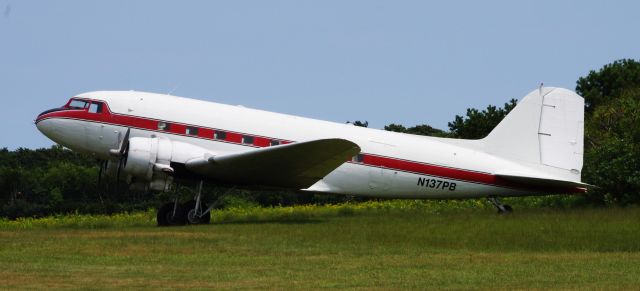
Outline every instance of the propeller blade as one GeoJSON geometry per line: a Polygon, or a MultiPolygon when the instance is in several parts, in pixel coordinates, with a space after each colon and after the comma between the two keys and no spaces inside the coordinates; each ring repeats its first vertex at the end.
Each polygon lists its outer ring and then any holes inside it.
{"type": "Polygon", "coordinates": [[[109,154],[114,157],[119,158],[124,154],[127,149],[129,144],[130,128],[127,128],[127,130],[124,136],[124,138],[120,139],[120,134],[119,132],[119,137],[120,141],[117,149],[111,149],[109,150],[109,154]]]}
{"type": "Polygon", "coordinates": [[[120,177],[122,166],[122,159],[119,159],[116,173],[115,186],[115,190],[117,194],[119,191],[120,177]]]}
{"type": "Polygon", "coordinates": [[[117,170],[116,181],[119,182],[120,180],[120,174],[122,170],[123,167],[126,166],[127,156],[128,156],[129,144],[130,128],[127,128],[127,130],[125,134],[123,139],[121,140],[120,145],[118,151],[118,158],[119,156],[117,170]]]}
{"type": "Polygon", "coordinates": [[[121,171],[123,167],[122,163],[122,159],[120,159],[118,163],[118,165],[116,175],[116,182],[119,182],[120,181],[120,177],[121,171]]]}
{"type": "Polygon", "coordinates": [[[121,156],[121,158],[123,161],[123,167],[126,167],[128,159],[128,153],[130,148],[129,143],[127,140],[127,144],[126,142],[125,147],[121,156]]]}
{"type": "Polygon", "coordinates": [[[116,186],[115,184],[116,193],[119,189],[120,177],[122,170],[126,165],[128,155],[129,147],[129,143],[130,129],[128,127],[123,139],[120,142],[118,149],[114,149],[110,150],[110,155],[118,157],[118,164],[116,174],[116,186]]]}
{"type": "Polygon", "coordinates": [[[99,165],[98,180],[97,185],[100,186],[101,184],[102,177],[104,170],[106,162],[107,161],[100,161],[99,165]]]}
{"type": "Polygon", "coordinates": [[[130,128],[127,128],[127,130],[123,139],[121,142],[119,149],[119,153],[121,157],[127,150],[128,152],[129,142],[130,128]]]}

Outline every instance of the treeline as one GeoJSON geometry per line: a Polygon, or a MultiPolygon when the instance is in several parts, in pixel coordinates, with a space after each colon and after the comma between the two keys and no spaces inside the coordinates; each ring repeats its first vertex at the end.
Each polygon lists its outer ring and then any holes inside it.
{"type": "MultiPolygon", "coordinates": [[[[625,205],[640,204],[640,62],[633,60],[618,60],[577,80],[576,92],[585,98],[585,148],[582,178],[584,182],[599,186],[576,199],[576,203],[586,203],[594,205],[625,205]]],[[[156,194],[142,191],[132,191],[108,177],[98,184],[98,164],[92,157],[70,151],[59,146],[54,146],[48,149],[19,149],[12,151],[0,149],[0,216],[6,217],[37,216],[58,213],[78,212],[87,213],[109,213],[151,208],[169,200],[173,194],[169,193],[156,194]]],[[[457,115],[445,131],[425,124],[408,127],[398,124],[389,124],[383,129],[403,133],[441,137],[475,139],[484,137],[516,106],[516,100],[512,99],[501,107],[491,105],[482,110],[468,108],[464,116],[457,115]]],[[[335,203],[357,198],[338,195],[316,195],[308,193],[282,192],[261,192],[219,188],[208,184],[204,190],[210,202],[217,207],[251,205],[290,205],[304,203],[335,203]]],[[[185,182],[177,185],[176,191],[188,197],[196,185],[185,182]]],[[[368,126],[367,122],[355,121],[353,125],[368,126]]]]}

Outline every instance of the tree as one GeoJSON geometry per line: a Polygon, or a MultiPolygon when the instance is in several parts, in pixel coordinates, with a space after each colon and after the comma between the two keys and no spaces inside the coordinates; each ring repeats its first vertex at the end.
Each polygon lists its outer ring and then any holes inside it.
{"type": "Polygon", "coordinates": [[[393,123],[385,126],[384,125],[384,130],[391,131],[395,132],[406,133],[407,129],[402,125],[393,123]]]}
{"type": "Polygon", "coordinates": [[[450,136],[455,138],[470,139],[478,139],[483,138],[488,135],[509,112],[517,105],[517,99],[511,99],[509,102],[504,104],[504,107],[500,108],[490,105],[484,110],[480,111],[474,108],[468,108],[467,110],[466,117],[456,115],[454,121],[448,123],[450,131],[450,136]]]}
{"type": "Polygon", "coordinates": [[[365,122],[357,120],[353,122],[347,121],[347,123],[351,123],[355,126],[366,127],[368,127],[368,121],[363,121],[365,122]]]}
{"type": "Polygon", "coordinates": [[[424,124],[411,127],[407,128],[401,125],[392,123],[384,127],[385,130],[390,131],[405,133],[411,134],[428,136],[443,137],[447,137],[448,133],[436,128],[434,128],[429,125],[424,124]]]}
{"type": "Polygon", "coordinates": [[[605,105],[597,106],[587,120],[585,128],[586,134],[585,157],[585,163],[583,169],[583,179],[588,183],[598,186],[587,193],[587,197],[592,203],[599,204],[615,203],[622,205],[634,203],[640,203],[640,126],[640,90],[634,88],[619,92],[620,97],[611,100],[605,105]]]}
{"type": "MultiPolygon", "coordinates": [[[[624,91],[636,88],[640,88],[640,62],[630,59],[622,59],[606,65],[597,71],[591,70],[586,77],[580,77],[577,82],[576,92],[585,98],[585,108],[588,114],[592,113],[597,106],[607,104],[608,102],[621,96],[624,91]]],[[[640,96],[635,96],[636,98],[640,98],[640,96]]]]}

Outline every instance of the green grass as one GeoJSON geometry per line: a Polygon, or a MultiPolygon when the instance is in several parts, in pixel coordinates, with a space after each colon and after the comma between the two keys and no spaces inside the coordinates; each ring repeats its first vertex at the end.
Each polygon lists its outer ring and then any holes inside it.
{"type": "Polygon", "coordinates": [[[152,212],[111,216],[73,215],[15,221],[0,221],[0,287],[41,289],[49,287],[71,288],[152,289],[164,288],[281,289],[326,289],[330,288],[377,289],[637,289],[640,284],[640,209],[518,209],[511,215],[499,216],[484,204],[471,208],[475,202],[434,202],[392,201],[332,206],[232,209],[216,212],[213,217],[215,224],[204,226],[160,228],[154,226],[152,212]]]}

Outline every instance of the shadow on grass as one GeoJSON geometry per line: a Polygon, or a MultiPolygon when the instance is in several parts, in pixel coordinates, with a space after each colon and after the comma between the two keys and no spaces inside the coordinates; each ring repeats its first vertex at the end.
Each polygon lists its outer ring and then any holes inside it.
{"type": "Polygon", "coordinates": [[[210,224],[219,225],[223,225],[227,224],[231,225],[254,224],[288,224],[292,225],[301,224],[316,224],[325,222],[325,220],[317,219],[313,219],[264,219],[250,220],[228,221],[213,222],[210,224]]]}

